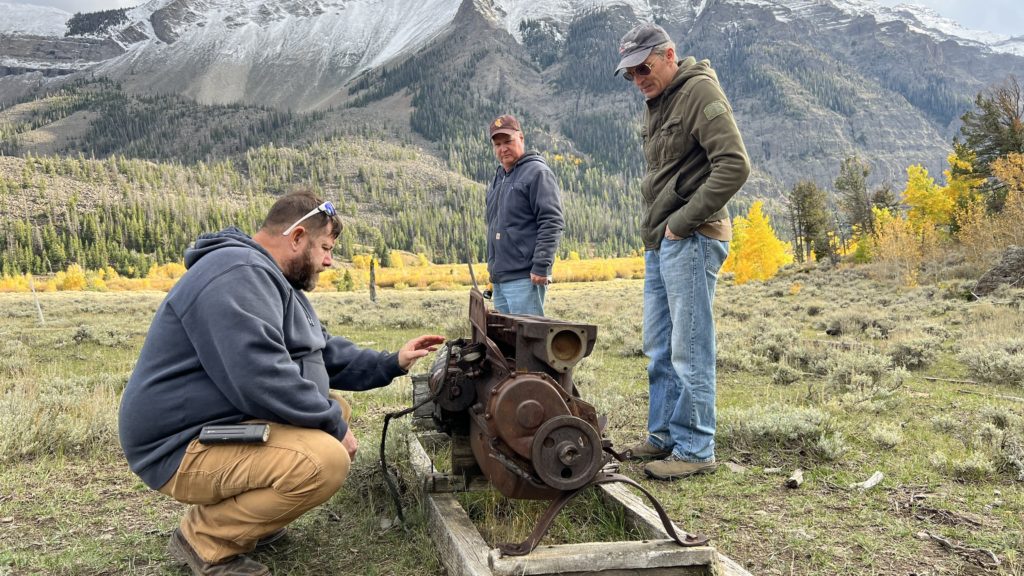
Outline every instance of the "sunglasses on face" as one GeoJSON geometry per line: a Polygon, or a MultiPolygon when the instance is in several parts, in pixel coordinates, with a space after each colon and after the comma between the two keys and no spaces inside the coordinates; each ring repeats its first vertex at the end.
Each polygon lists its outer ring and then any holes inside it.
{"type": "Polygon", "coordinates": [[[654,62],[644,62],[630,70],[629,69],[623,74],[623,78],[628,82],[632,82],[635,76],[647,76],[651,74],[654,62]]]}
{"type": "Polygon", "coordinates": [[[304,215],[285,230],[282,235],[285,236],[289,236],[294,229],[307,219],[321,212],[331,217],[336,216],[336,211],[332,203],[328,201],[326,201],[304,215]]]}

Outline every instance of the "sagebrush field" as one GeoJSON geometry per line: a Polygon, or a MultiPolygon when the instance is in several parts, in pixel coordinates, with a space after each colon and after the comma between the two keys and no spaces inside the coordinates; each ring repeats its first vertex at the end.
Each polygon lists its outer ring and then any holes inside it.
{"type": "MultiPolygon", "coordinates": [[[[882,574],[1024,574],[1024,290],[1005,290],[981,301],[973,300],[962,281],[910,289],[872,282],[861,269],[803,270],[790,268],[767,283],[720,283],[716,302],[719,342],[718,459],[725,464],[717,474],[673,483],[647,481],[639,465],[625,464],[621,470],[654,491],[680,527],[710,535],[718,549],[757,574],[849,575],[882,574]],[[786,489],[784,481],[799,467],[806,481],[797,489],[786,489]],[[867,490],[854,485],[881,471],[882,482],[867,490]]],[[[184,507],[148,489],[128,471],[117,442],[116,413],[119,399],[162,293],[41,293],[42,325],[31,293],[0,295],[0,574],[183,574],[164,553],[165,542],[184,507]]],[[[410,381],[406,377],[379,391],[350,395],[361,449],[348,484],[334,499],[298,520],[283,543],[256,555],[277,574],[441,575],[443,570],[417,510],[414,490],[405,490],[407,530],[390,523],[395,514],[380,472],[377,452],[383,415],[411,405],[410,381]]],[[[619,279],[604,282],[552,285],[548,316],[598,324],[598,346],[575,372],[582,395],[609,418],[608,433],[619,448],[643,437],[647,399],[645,360],[640,349],[642,280],[619,279]]],[[[328,330],[369,347],[393,350],[413,335],[436,332],[452,338],[468,334],[467,289],[427,291],[381,290],[374,304],[365,292],[316,292],[311,297],[328,330]]],[[[389,462],[402,466],[406,419],[389,429],[389,462]]],[[[600,525],[579,535],[561,529],[557,538],[600,538],[600,525]]],[[[484,533],[492,533],[484,504],[476,516],[484,533]]],[[[533,524],[527,520],[517,533],[502,536],[522,539],[533,524]]]]}

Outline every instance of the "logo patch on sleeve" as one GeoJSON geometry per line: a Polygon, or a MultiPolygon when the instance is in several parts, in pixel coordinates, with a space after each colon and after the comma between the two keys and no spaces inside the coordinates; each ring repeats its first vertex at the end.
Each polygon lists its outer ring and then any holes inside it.
{"type": "Polygon", "coordinates": [[[722,114],[728,112],[728,107],[725,101],[719,100],[709,104],[704,107],[703,112],[707,120],[710,121],[722,114]]]}

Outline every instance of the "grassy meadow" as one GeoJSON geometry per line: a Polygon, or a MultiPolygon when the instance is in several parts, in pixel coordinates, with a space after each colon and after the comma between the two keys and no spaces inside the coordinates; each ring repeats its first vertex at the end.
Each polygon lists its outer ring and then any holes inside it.
{"type": "MultiPolygon", "coordinates": [[[[640,464],[624,464],[621,472],[641,481],[657,495],[678,525],[711,536],[718,549],[758,575],[977,574],[1024,574],[1024,290],[1004,290],[982,301],[971,301],[964,281],[906,289],[870,280],[863,267],[825,271],[790,268],[768,283],[720,283],[716,304],[719,342],[718,459],[725,464],[717,474],[671,483],[645,480],[640,464]],[[786,479],[799,467],[806,479],[798,489],[785,488],[786,479]],[[879,471],[885,478],[871,489],[853,487],[879,471]]],[[[147,488],[127,470],[116,439],[117,404],[162,292],[57,292],[38,295],[45,322],[41,326],[31,293],[0,295],[0,575],[184,574],[164,553],[165,542],[185,507],[147,488]]],[[[411,383],[404,377],[383,390],[350,395],[361,449],[347,485],[334,499],[298,520],[285,540],[255,555],[277,574],[440,575],[444,573],[410,489],[403,494],[409,527],[392,526],[393,510],[379,468],[377,448],[384,414],[411,405],[411,383]]],[[[647,401],[645,361],[640,350],[642,280],[620,279],[601,282],[554,284],[548,295],[548,316],[599,325],[597,347],[575,372],[583,396],[609,417],[608,433],[619,449],[643,436],[647,401]]],[[[365,346],[393,350],[411,336],[437,332],[453,338],[468,334],[467,289],[435,290],[380,290],[375,305],[366,291],[313,293],[312,300],[329,330],[365,346]]],[[[475,496],[464,501],[487,538],[524,539],[539,508],[506,504],[493,497],[475,496]],[[495,518],[512,510],[517,522],[495,518]]],[[[583,500],[551,537],[564,541],[613,538],[621,520],[595,510],[596,500],[583,500]]],[[[389,462],[402,467],[407,418],[388,430],[389,462]]]]}

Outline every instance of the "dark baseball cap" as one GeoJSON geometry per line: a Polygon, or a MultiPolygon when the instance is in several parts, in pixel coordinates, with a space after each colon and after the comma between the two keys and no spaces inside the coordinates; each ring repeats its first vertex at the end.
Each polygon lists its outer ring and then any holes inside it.
{"type": "Polygon", "coordinates": [[[521,132],[521,127],[519,122],[514,116],[506,114],[498,117],[489,124],[489,137],[492,138],[497,134],[502,134],[513,135],[517,132],[521,132]]]}
{"type": "Polygon", "coordinates": [[[624,69],[639,65],[647,58],[655,47],[671,41],[664,28],[652,23],[641,23],[629,31],[622,37],[619,48],[620,61],[615,71],[614,76],[624,69]]]}

